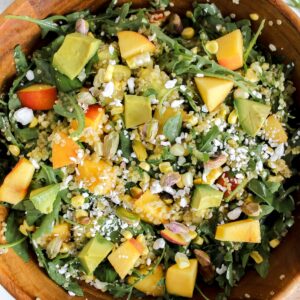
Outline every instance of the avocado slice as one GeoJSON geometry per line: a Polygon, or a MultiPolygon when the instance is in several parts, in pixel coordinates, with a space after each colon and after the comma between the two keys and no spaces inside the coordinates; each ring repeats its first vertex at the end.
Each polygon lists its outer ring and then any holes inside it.
{"type": "Polygon", "coordinates": [[[126,128],[132,128],[145,123],[149,122],[152,118],[152,112],[150,99],[147,97],[132,95],[125,95],[125,124],[126,128]]]}
{"type": "Polygon", "coordinates": [[[214,207],[219,207],[223,198],[223,193],[213,188],[209,185],[205,184],[200,184],[195,187],[192,198],[191,207],[196,210],[204,209],[214,207]]]}
{"type": "Polygon", "coordinates": [[[97,235],[91,239],[84,247],[81,251],[78,256],[78,258],[82,266],[87,274],[93,274],[94,271],[97,267],[107,256],[110,253],[114,246],[114,244],[104,238],[100,235],[97,235]]]}
{"type": "Polygon", "coordinates": [[[82,70],[87,63],[94,55],[97,51],[101,43],[101,41],[93,37],[81,34],[76,32],[66,35],[63,43],[56,53],[54,55],[52,64],[59,72],[67,76],[72,80],[79,75],[82,70]]]}
{"type": "Polygon", "coordinates": [[[60,185],[58,184],[53,184],[45,187],[39,188],[32,191],[31,192],[29,197],[33,204],[36,209],[45,214],[51,213],[53,209],[53,204],[56,199],[58,194],[60,190],[60,185]]]}
{"type": "Polygon", "coordinates": [[[236,109],[240,124],[245,132],[251,136],[254,137],[263,125],[271,110],[271,107],[267,105],[254,101],[243,99],[238,99],[234,100],[235,109],[236,109]]]}

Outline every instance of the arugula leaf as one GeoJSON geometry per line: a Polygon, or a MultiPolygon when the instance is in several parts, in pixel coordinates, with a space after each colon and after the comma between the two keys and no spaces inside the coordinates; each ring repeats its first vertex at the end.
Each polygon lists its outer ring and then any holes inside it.
{"type": "Polygon", "coordinates": [[[20,45],[19,45],[15,47],[14,52],[14,59],[16,67],[17,73],[19,75],[25,72],[27,72],[28,68],[28,64],[25,56],[22,50],[20,45]]]}
{"type": "Polygon", "coordinates": [[[59,72],[54,70],[54,76],[56,85],[59,91],[64,92],[70,92],[81,88],[82,86],[82,82],[77,78],[76,78],[72,80],[63,74],[59,72]]]}
{"type": "Polygon", "coordinates": [[[170,142],[174,142],[175,140],[180,134],[182,126],[182,118],[181,113],[179,113],[174,116],[169,118],[164,125],[163,129],[163,133],[167,138],[170,142]]]}
{"type": "Polygon", "coordinates": [[[69,119],[73,119],[77,120],[78,125],[76,130],[71,134],[71,137],[79,137],[82,132],[85,126],[85,115],[81,107],[78,105],[74,95],[61,93],[60,96],[61,101],[59,103],[55,104],[53,108],[56,114],[60,115],[69,119]]]}
{"type": "Polygon", "coordinates": [[[112,267],[108,264],[103,263],[99,265],[94,272],[94,274],[100,281],[109,283],[113,283],[117,280],[118,276],[118,275],[112,267]]]}
{"type": "Polygon", "coordinates": [[[61,205],[61,198],[59,194],[53,205],[53,209],[52,212],[43,217],[42,223],[41,224],[39,228],[33,233],[32,238],[35,240],[39,238],[45,234],[50,233],[54,227],[55,221],[58,217],[61,205]]]}
{"type": "Polygon", "coordinates": [[[120,135],[120,148],[122,151],[122,156],[128,159],[128,160],[131,159],[132,148],[130,139],[128,135],[126,136],[123,130],[122,132],[121,130],[120,135]]]}
{"type": "Polygon", "coordinates": [[[25,241],[27,237],[24,236],[24,237],[19,240],[16,241],[11,243],[5,244],[0,244],[0,250],[11,248],[15,247],[20,244],[24,242],[25,241]]]}
{"type": "MultiPolygon", "coordinates": [[[[8,217],[6,222],[7,226],[6,227],[5,237],[7,242],[9,243],[13,243],[17,241],[19,241],[24,237],[21,233],[18,228],[19,228],[17,220],[17,213],[13,211],[11,211],[8,217]]],[[[15,244],[12,248],[13,248],[17,255],[21,257],[25,262],[29,262],[30,258],[28,251],[28,245],[25,240],[20,243],[15,244]]]]}
{"type": "Polygon", "coordinates": [[[23,129],[17,128],[19,129],[15,130],[16,136],[23,144],[27,143],[28,141],[35,140],[38,138],[38,128],[21,128],[23,129]]]}
{"type": "Polygon", "coordinates": [[[11,126],[8,119],[4,113],[0,113],[0,126],[1,130],[0,133],[3,134],[3,135],[7,141],[8,142],[18,146],[21,146],[17,140],[16,139],[12,132],[11,126]]]}
{"type": "Polygon", "coordinates": [[[248,47],[245,52],[244,55],[244,66],[246,66],[248,58],[252,49],[255,45],[259,36],[262,32],[266,20],[264,19],[263,19],[256,33],[251,40],[248,47]]]}
{"type": "Polygon", "coordinates": [[[208,133],[197,140],[197,147],[198,151],[203,152],[209,152],[211,149],[211,144],[213,140],[217,138],[217,137],[220,133],[219,129],[215,124],[208,132],[208,133]]]}
{"type": "Polygon", "coordinates": [[[36,177],[36,180],[40,180],[43,181],[43,185],[47,185],[54,184],[58,183],[57,177],[61,177],[61,171],[59,170],[55,170],[51,167],[45,164],[41,164],[41,168],[38,173],[36,177]]]}
{"type": "Polygon", "coordinates": [[[272,192],[270,191],[264,182],[257,179],[253,179],[249,181],[248,187],[249,189],[263,201],[264,201],[269,204],[269,205],[274,206],[274,202],[273,204],[274,198],[272,192]]]}
{"type": "Polygon", "coordinates": [[[39,25],[41,29],[41,34],[43,39],[49,32],[54,32],[60,35],[64,33],[61,28],[55,21],[63,20],[67,20],[66,17],[57,15],[53,16],[50,17],[42,20],[26,16],[18,16],[8,15],[4,18],[10,19],[14,19],[19,20],[26,21],[39,25]]]}

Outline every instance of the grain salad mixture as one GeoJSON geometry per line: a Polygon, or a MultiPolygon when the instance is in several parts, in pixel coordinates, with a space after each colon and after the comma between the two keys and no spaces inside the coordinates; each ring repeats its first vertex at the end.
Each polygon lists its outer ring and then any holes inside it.
{"type": "Polygon", "coordinates": [[[208,300],[202,291],[203,286],[213,284],[222,288],[216,299],[226,299],[248,268],[253,268],[263,277],[267,276],[270,251],[277,246],[293,224],[294,201],[291,193],[297,189],[294,158],[300,153],[300,132],[297,128],[292,98],[295,88],[289,78],[294,63],[282,64],[271,46],[268,50],[256,43],[266,21],[252,13],[251,19],[235,20],[235,14],[224,18],[214,4],[196,4],[182,17],[172,11],[172,2],[152,1],[150,8],[135,9],[128,3],[118,7],[113,1],[104,13],[97,15],[85,11],[39,20],[24,16],[7,17],[37,23],[49,43],[26,58],[19,45],[14,52],[17,75],[8,93],[1,95],[0,104],[1,151],[0,186],[1,211],[8,214],[1,231],[3,244],[0,248],[3,254],[11,247],[25,262],[29,260],[28,248],[34,251],[40,266],[44,268],[50,278],[73,295],[84,296],[79,283],[83,281],[116,297],[138,297],[144,294],[166,299],[192,296],[197,293],[208,300]],[[260,24],[256,33],[250,28],[253,22],[260,24]]]}

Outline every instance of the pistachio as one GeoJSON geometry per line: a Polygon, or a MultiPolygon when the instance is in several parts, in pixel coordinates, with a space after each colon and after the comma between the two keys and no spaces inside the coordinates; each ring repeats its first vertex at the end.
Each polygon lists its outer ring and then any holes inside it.
{"type": "Polygon", "coordinates": [[[158,122],[156,119],[152,119],[151,121],[147,123],[140,127],[140,133],[143,139],[149,142],[153,142],[158,132],[158,122]]]}
{"type": "Polygon", "coordinates": [[[259,216],[260,212],[261,214],[261,209],[259,204],[255,202],[247,202],[249,203],[244,203],[242,207],[241,208],[243,212],[244,213],[248,216],[255,217],[259,216]]]}
{"type": "Polygon", "coordinates": [[[79,19],[76,21],[75,28],[76,32],[78,32],[84,35],[87,35],[89,30],[89,23],[83,19],[79,19]]]}
{"type": "Polygon", "coordinates": [[[56,257],[60,251],[62,245],[62,241],[60,237],[55,237],[55,238],[51,240],[48,244],[46,248],[47,255],[49,259],[52,259],[56,257]]]}
{"type": "Polygon", "coordinates": [[[89,217],[81,217],[78,219],[78,223],[82,225],[88,225],[90,222],[91,221],[89,217]]]}
{"type": "Polygon", "coordinates": [[[204,168],[207,169],[212,170],[220,167],[224,164],[226,163],[227,159],[227,155],[223,154],[222,154],[217,157],[213,159],[208,160],[205,164],[204,162],[204,168]]]}
{"type": "Polygon", "coordinates": [[[113,131],[104,137],[103,150],[103,154],[106,159],[111,159],[116,153],[118,148],[119,142],[119,134],[116,132],[113,131]]]}
{"type": "Polygon", "coordinates": [[[175,13],[173,13],[169,16],[168,21],[168,26],[167,24],[166,29],[169,33],[174,34],[181,34],[183,27],[181,19],[179,15],[175,13]]]}
{"type": "Polygon", "coordinates": [[[179,173],[177,172],[171,172],[162,176],[160,183],[162,187],[170,187],[174,185],[180,181],[181,179],[181,177],[179,173]]]}
{"type": "Polygon", "coordinates": [[[207,282],[211,281],[214,277],[215,273],[215,269],[211,262],[209,255],[205,252],[201,250],[195,248],[194,253],[200,265],[202,267],[198,269],[203,278],[205,282],[207,282]]]}

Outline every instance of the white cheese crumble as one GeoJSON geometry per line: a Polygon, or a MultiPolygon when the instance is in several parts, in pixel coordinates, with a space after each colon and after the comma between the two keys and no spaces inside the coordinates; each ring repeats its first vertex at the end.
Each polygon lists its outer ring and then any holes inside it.
{"type": "Polygon", "coordinates": [[[114,83],[112,82],[110,82],[106,84],[103,92],[102,93],[103,96],[105,97],[112,98],[112,97],[114,90],[114,83]]]}
{"type": "Polygon", "coordinates": [[[275,45],[273,44],[269,44],[269,49],[273,52],[275,52],[277,49],[275,45]]]}
{"type": "Polygon", "coordinates": [[[155,241],[153,245],[153,249],[156,250],[163,249],[165,246],[165,240],[162,238],[160,238],[156,240],[155,241]]]}
{"type": "Polygon", "coordinates": [[[174,80],[168,80],[165,84],[165,88],[170,89],[174,88],[177,82],[177,79],[172,79],[174,80]]]}
{"type": "Polygon", "coordinates": [[[219,269],[217,266],[216,271],[216,273],[220,275],[221,275],[227,271],[227,268],[223,263],[219,269]]]}
{"type": "Polygon", "coordinates": [[[231,220],[235,220],[239,218],[241,214],[242,211],[240,207],[238,207],[234,209],[227,214],[227,217],[231,220]]]}
{"type": "Polygon", "coordinates": [[[109,54],[112,55],[113,55],[115,50],[113,46],[111,45],[109,45],[109,54]]]}
{"type": "Polygon", "coordinates": [[[24,108],[21,108],[16,111],[15,110],[14,116],[15,120],[19,123],[20,123],[24,126],[25,126],[31,123],[34,118],[33,110],[27,107],[22,107],[24,108]]]}
{"type": "Polygon", "coordinates": [[[181,106],[184,102],[184,100],[182,99],[178,100],[174,100],[171,104],[172,109],[173,108],[177,108],[181,106]]]}
{"type": "Polygon", "coordinates": [[[26,76],[27,80],[31,81],[34,80],[35,76],[34,77],[34,72],[32,70],[28,70],[26,74],[26,76]]]}
{"type": "Polygon", "coordinates": [[[134,94],[135,86],[135,79],[134,77],[130,77],[127,81],[128,88],[130,93],[133,94],[134,94]]]}

